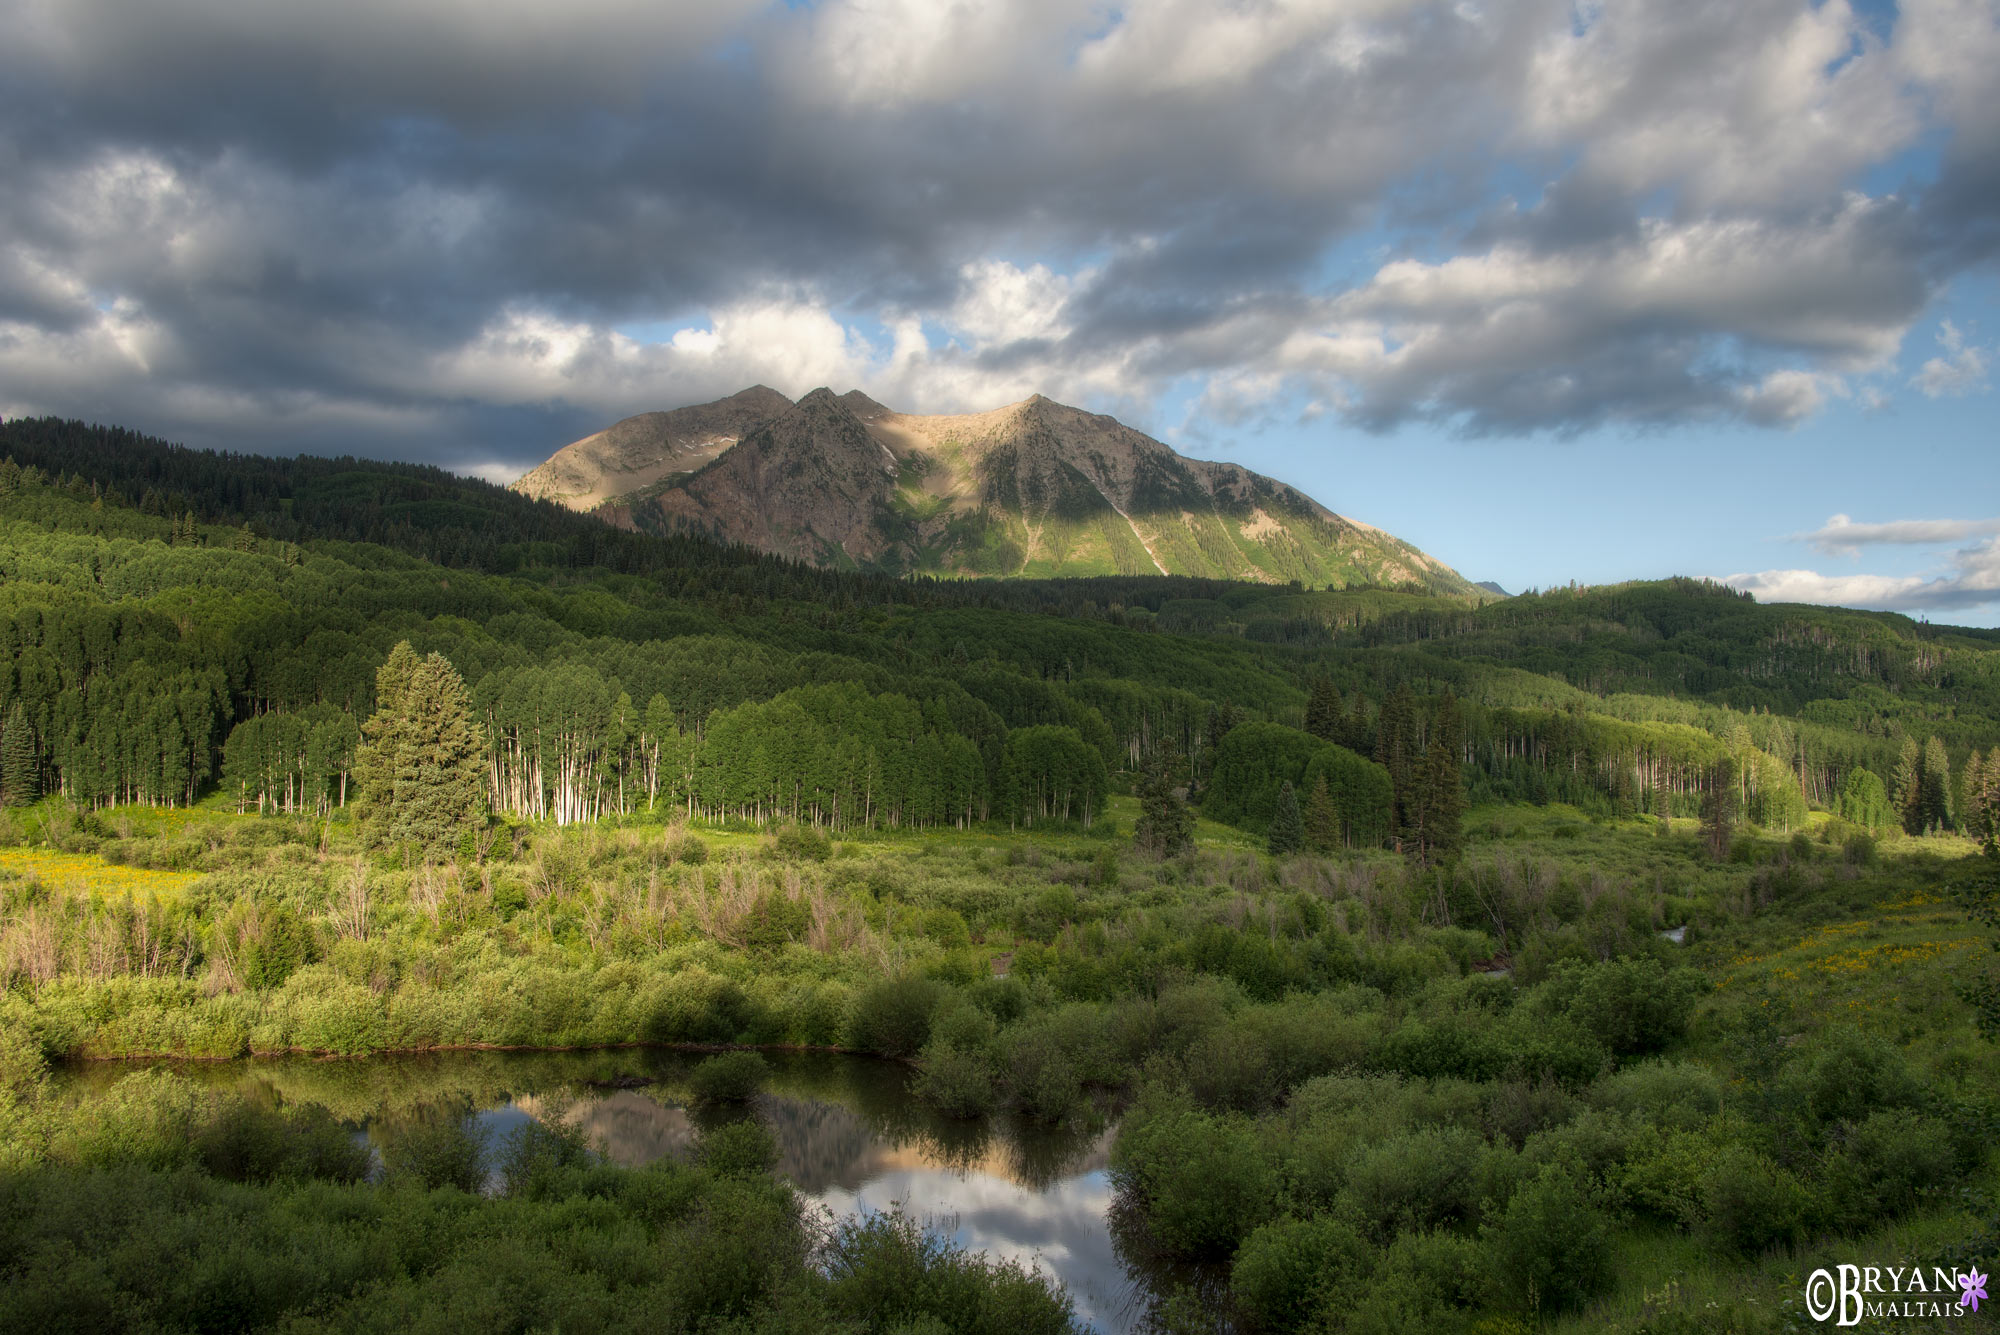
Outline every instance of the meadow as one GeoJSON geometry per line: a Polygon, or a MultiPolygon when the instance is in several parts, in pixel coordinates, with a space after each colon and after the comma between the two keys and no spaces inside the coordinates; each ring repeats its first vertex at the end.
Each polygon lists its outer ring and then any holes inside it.
{"type": "MultiPolygon", "coordinates": [[[[344,821],[133,809],[116,824],[46,803],[0,821],[0,952],[10,983],[0,1014],[8,1058],[6,1230],[17,1255],[51,1260],[94,1228],[135,1249],[210,1246],[163,1228],[147,1193],[187,1193],[236,1220],[238,1243],[320,1211],[338,1248],[380,1248],[417,1197],[534,1253],[572,1328],[621,1329],[598,1248],[657,1249],[693,1216],[626,1218],[627,1194],[670,1190],[653,1178],[705,1168],[617,1170],[566,1142],[531,1200],[450,1181],[451,1128],[407,1165],[358,1169],[333,1142],[364,1105],[306,1089],[264,1108],[165,1068],[118,1081],[50,1082],[48,1062],[295,1052],[352,1057],[429,1048],[662,1044],[823,1048],[887,1055],[911,1064],[917,1098],[953,1117],[1008,1113],[1052,1125],[1115,1125],[1119,1247],[1154,1290],[1150,1329],[1777,1331],[1796,1327],[1800,1274],[1844,1257],[1956,1265],[1991,1254],[1996,1084],[1991,1044],[1958,991],[1995,939],[1965,905],[1990,864],[1963,840],[1853,841],[1829,820],[1783,838],[1746,830],[1728,859],[1712,860],[1691,821],[1593,818],[1564,807],[1475,808],[1458,866],[1426,874],[1389,853],[1272,858],[1238,830],[1203,826],[1191,853],[1157,862],[1131,848],[1135,803],[1121,797],[1091,830],[934,832],[853,839],[644,821],[507,828],[483,857],[405,867],[396,851],[358,847],[344,821]],[[592,1200],[606,1235],[568,1259],[544,1252],[554,1200],[592,1200]]],[[[432,1255],[340,1283],[409,1290],[381,1311],[449,1310],[466,1261],[432,1255]]],[[[268,1293],[222,1309],[243,1325],[300,1320],[303,1309],[268,1293]]],[[[750,1285],[728,1319],[787,1330],[775,1293],[750,1285]]],[[[791,1243],[809,1288],[838,1270],[829,1236],[791,1243]]],[[[936,1251],[925,1265],[966,1267],[901,1220],[868,1246],[936,1251]]],[[[344,1328],[360,1311],[318,1290],[306,1305],[344,1328]]],[[[65,1304],[32,1284],[18,1268],[11,1301],[65,1304]]],[[[103,1301],[135,1302],[132,1277],[106,1276],[103,1301]]],[[[717,1312],[687,1310],[687,1329],[721,1328],[717,1312]]],[[[1028,1284],[997,1270],[977,1284],[1028,1284]]]]}

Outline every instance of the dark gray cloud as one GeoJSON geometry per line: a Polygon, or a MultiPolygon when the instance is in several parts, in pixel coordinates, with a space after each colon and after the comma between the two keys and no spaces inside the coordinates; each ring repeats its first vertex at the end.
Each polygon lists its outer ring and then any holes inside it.
{"type": "Polygon", "coordinates": [[[851,382],[908,407],[983,407],[1032,392],[1135,405],[1178,377],[1207,378],[1216,406],[1278,381],[1307,386],[1351,422],[1377,430],[1424,418],[1482,434],[1585,430],[1604,423],[1791,422],[1897,352],[1902,335],[1955,272],[1991,257],[2000,114],[1987,72],[2000,54],[1992,6],[1969,0],[1908,3],[1884,36],[1837,3],[1767,0],[1694,8],[1659,0],[1607,4],[1159,0],[1108,11],[1089,0],[688,5],[375,0],[311,8],[231,0],[14,0],[0,24],[0,410],[87,413],[203,441],[317,449],[337,444],[505,469],[613,416],[769,382],[792,391],[851,382]],[[1938,180],[1911,199],[1859,195],[1860,180],[1929,133],[1947,144],[1938,180]],[[628,339],[632,324],[680,335],[628,339]]]}

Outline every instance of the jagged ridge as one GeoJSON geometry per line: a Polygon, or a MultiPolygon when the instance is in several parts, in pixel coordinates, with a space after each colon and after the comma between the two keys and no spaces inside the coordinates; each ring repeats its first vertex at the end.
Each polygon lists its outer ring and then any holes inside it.
{"type": "Polygon", "coordinates": [[[1090,413],[1038,396],[990,412],[931,416],[896,413],[857,391],[816,390],[794,403],[761,385],[718,402],[630,418],[567,447],[513,485],[518,491],[563,502],[623,527],[653,532],[689,528],[823,565],[962,575],[1017,576],[1168,573],[1269,582],[1296,579],[1311,585],[1414,584],[1463,595],[1474,588],[1453,570],[1392,535],[1335,513],[1291,487],[1232,464],[1190,459],[1108,416],[1090,413]]]}

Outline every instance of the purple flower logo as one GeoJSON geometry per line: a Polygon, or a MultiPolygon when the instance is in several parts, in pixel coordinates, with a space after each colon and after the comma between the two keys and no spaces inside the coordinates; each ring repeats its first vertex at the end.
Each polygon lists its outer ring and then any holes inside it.
{"type": "Polygon", "coordinates": [[[1962,1307],[1969,1307],[1975,1314],[1979,1309],[1980,1301],[1988,1296],[1985,1286],[1988,1280],[1988,1275],[1969,1270],[1960,1275],[1959,1282],[1964,1291],[1957,1303],[1962,1307]]]}

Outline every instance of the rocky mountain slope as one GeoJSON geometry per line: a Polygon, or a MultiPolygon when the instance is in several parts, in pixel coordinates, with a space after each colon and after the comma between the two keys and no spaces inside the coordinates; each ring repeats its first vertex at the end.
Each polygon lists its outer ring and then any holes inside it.
{"type": "Polygon", "coordinates": [[[947,574],[1006,576],[1163,573],[1306,584],[1413,583],[1458,594],[1474,592],[1464,577],[1406,542],[1324,507],[1295,489],[1232,464],[1193,460],[1112,419],[1039,396],[985,413],[930,416],[897,413],[860,394],[817,389],[794,403],[761,385],[714,403],[636,416],[568,446],[513,485],[522,493],[556,500],[620,526],[648,531],[691,528],[819,564],[947,574]]]}
{"type": "Polygon", "coordinates": [[[664,480],[696,471],[736,444],[743,434],[792,407],[791,402],[778,392],[759,385],[713,403],[637,415],[569,445],[511,485],[515,490],[531,496],[557,500],[578,511],[590,511],[613,499],[634,493],[664,480]]]}

